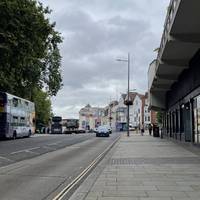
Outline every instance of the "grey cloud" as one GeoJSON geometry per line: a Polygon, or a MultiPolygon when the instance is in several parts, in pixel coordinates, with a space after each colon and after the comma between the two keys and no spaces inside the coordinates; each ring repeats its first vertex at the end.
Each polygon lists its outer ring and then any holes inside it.
{"type": "Polygon", "coordinates": [[[127,87],[127,63],[119,62],[114,61],[118,57],[126,58],[128,52],[131,52],[131,87],[134,87],[143,92],[147,90],[147,72],[149,64],[155,57],[154,49],[159,46],[166,10],[169,0],[158,1],[152,0],[92,0],[41,0],[45,5],[49,4],[54,11],[51,16],[51,20],[57,22],[57,27],[64,37],[64,42],[61,46],[61,53],[63,58],[62,65],[64,87],[59,93],[57,97],[53,98],[53,110],[57,113],[65,116],[70,115],[74,115],[80,107],[88,103],[98,106],[108,103],[110,96],[115,97],[121,92],[125,92],[127,87]]]}

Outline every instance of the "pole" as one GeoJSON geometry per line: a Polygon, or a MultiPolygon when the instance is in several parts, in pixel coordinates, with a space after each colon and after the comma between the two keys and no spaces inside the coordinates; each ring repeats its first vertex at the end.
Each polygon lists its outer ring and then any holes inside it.
{"type": "Polygon", "coordinates": [[[109,123],[111,128],[112,123],[111,120],[112,120],[111,115],[111,96],[110,98],[109,111],[109,123]]]}
{"type": "Polygon", "coordinates": [[[130,134],[129,133],[129,120],[130,122],[129,115],[129,92],[130,88],[129,90],[130,75],[130,55],[128,52],[128,98],[127,113],[127,134],[128,138],[130,134]]]}

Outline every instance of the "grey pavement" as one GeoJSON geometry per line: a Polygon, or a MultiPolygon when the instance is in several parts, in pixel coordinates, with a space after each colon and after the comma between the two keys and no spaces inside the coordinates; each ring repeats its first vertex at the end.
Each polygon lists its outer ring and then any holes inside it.
{"type": "Polygon", "coordinates": [[[200,149],[193,147],[189,147],[195,151],[192,151],[182,145],[176,143],[165,139],[155,138],[146,134],[142,136],[138,134],[132,133],[129,138],[124,133],[119,141],[111,151],[88,177],[71,197],[70,200],[200,200],[200,156],[196,152],[200,149]]]}

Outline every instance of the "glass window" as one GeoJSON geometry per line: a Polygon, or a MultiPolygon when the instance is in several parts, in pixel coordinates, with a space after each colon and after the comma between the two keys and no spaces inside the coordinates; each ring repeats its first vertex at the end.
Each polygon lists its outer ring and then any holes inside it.
{"type": "Polygon", "coordinates": [[[12,125],[14,126],[18,126],[19,120],[18,122],[18,117],[17,116],[13,116],[12,125]]]}
{"type": "Polygon", "coordinates": [[[200,143],[200,96],[199,96],[195,98],[193,102],[193,106],[194,110],[193,109],[194,119],[194,142],[196,143],[200,143]]]}
{"type": "Polygon", "coordinates": [[[13,98],[13,106],[16,107],[18,106],[18,99],[17,98],[13,98]]]}
{"type": "Polygon", "coordinates": [[[182,105],[180,109],[180,132],[183,133],[184,131],[184,116],[183,115],[184,105],[182,105]]]}
{"type": "Polygon", "coordinates": [[[5,123],[6,121],[6,113],[1,113],[0,111],[0,123],[5,123]]]}
{"type": "Polygon", "coordinates": [[[179,131],[179,117],[178,116],[179,112],[180,111],[176,110],[176,133],[180,132],[179,131]]]}

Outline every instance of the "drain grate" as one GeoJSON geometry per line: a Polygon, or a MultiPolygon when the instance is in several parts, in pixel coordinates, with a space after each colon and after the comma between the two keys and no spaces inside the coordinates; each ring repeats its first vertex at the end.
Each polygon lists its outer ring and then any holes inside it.
{"type": "Polygon", "coordinates": [[[109,164],[112,165],[134,165],[149,164],[153,164],[157,165],[162,164],[200,164],[200,158],[198,157],[193,157],[171,158],[172,157],[168,158],[168,157],[166,158],[121,158],[111,159],[109,164]]]}

